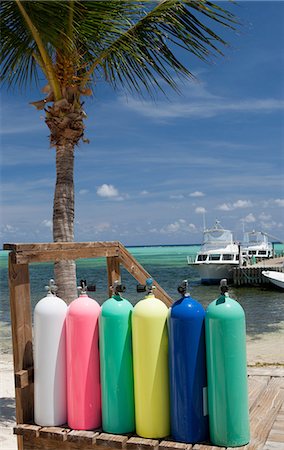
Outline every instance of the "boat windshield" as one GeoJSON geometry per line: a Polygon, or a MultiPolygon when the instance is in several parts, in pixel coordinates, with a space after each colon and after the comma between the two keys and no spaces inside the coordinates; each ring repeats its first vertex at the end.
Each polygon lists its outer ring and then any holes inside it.
{"type": "Polygon", "coordinates": [[[203,250],[207,250],[217,248],[223,248],[227,246],[228,245],[233,244],[233,237],[232,232],[228,230],[218,229],[211,229],[213,230],[208,230],[204,231],[204,237],[203,250]]]}
{"type": "Polygon", "coordinates": [[[244,233],[244,245],[258,245],[262,243],[268,243],[268,237],[263,232],[253,231],[252,232],[248,232],[244,233]]]}

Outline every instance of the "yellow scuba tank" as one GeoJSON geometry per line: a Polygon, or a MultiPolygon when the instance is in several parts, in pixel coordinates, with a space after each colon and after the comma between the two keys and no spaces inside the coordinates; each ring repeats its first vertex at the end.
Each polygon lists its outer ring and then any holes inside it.
{"type": "Polygon", "coordinates": [[[156,298],[153,293],[152,280],[148,278],[146,288],[148,291],[147,295],[134,306],[132,317],[133,355],[136,431],[139,436],[147,438],[159,438],[164,437],[170,434],[169,379],[168,354],[168,335],[167,326],[168,308],[162,301],[156,298]]]}

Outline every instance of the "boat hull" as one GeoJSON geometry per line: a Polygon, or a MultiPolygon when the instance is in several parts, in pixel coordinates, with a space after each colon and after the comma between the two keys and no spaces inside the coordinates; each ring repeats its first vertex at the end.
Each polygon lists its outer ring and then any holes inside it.
{"type": "Polygon", "coordinates": [[[202,264],[194,264],[198,271],[202,284],[218,284],[221,279],[225,278],[229,281],[233,279],[233,269],[239,265],[237,264],[223,264],[204,263],[202,264]]]}
{"type": "Polygon", "coordinates": [[[283,272],[271,271],[263,271],[262,274],[273,284],[279,288],[284,289],[284,274],[283,272]]]}

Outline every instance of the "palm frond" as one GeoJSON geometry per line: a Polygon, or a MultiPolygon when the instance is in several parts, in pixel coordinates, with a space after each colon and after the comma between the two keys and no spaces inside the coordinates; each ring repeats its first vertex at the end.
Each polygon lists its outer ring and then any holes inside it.
{"type": "MultiPolygon", "coordinates": [[[[90,46],[89,51],[91,64],[83,82],[87,82],[92,73],[96,71],[103,75],[105,79],[115,86],[121,84],[131,90],[139,91],[132,81],[133,73],[137,75],[139,81],[150,93],[154,87],[162,88],[162,84],[159,80],[165,82],[173,88],[177,88],[175,80],[176,75],[188,77],[192,76],[190,69],[177,58],[175,50],[178,46],[206,62],[213,55],[222,54],[221,47],[227,43],[215,32],[201,21],[201,16],[205,18],[207,22],[215,22],[233,30],[237,23],[235,16],[231,13],[207,1],[194,1],[164,0],[149,11],[149,5],[153,6],[153,2],[142,2],[143,8],[136,9],[132,8],[132,13],[126,22],[118,13],[116,21],[121,21],[118,27],[115,27],[100,40],[90,46]]],[[[100,1],[95,4],[106,3],[100,1]]]]}
{"type": "MultiPolygon", "coordinates": [[[[132,91],[140,91],[143,86],[149,93],[161,88],[165,83],[176,89],[176,76],[192,77],[190,65],[182,61],[177,52],[178,47],[206,62],[213,55],[222,54],[222,49],[226,44],[225,40],[219,35],[220,29],[227,28],[234,29],[237,25],[237,20],[232,13],[206,0],[164,0],[157,2],[148,1],[98,0],[35,0],[22,2],[29,17],[36,29],[54,67],[59,55],[62,61],[68,61],[73,67],[74,77],[82,87],[101,77],[116,87],[120,85],[132,91]],[[212,30],[214,23],[219,31],[212,30]]],[[[32,35],[18,9],[15,0],[0,3],[0,22],[1,32],[0,41],[2,50],[0,59],[2,71],[1,79],[11,84],[19,84],[28,82],[38,76],[39,68],[33,57],[40,58],[38,48],[32,35]]]]}

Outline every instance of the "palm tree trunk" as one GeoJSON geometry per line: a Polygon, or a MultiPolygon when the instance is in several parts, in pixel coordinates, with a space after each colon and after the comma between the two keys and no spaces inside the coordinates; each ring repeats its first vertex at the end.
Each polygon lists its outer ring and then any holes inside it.
{"type": "MultiPolygon", "coordinates": [[[[69,143],[67,145],[56,145],[56,182],[53,209],[53,238],[54,242],[74,242],[74,152],[74,146],[69,143]]],[[[69,303],[77,297],[76,268],[75,261],[65,260],[54,263],[54,269],[55,279],[58,286],[58,295],[68,303],[69,303]]]]}

